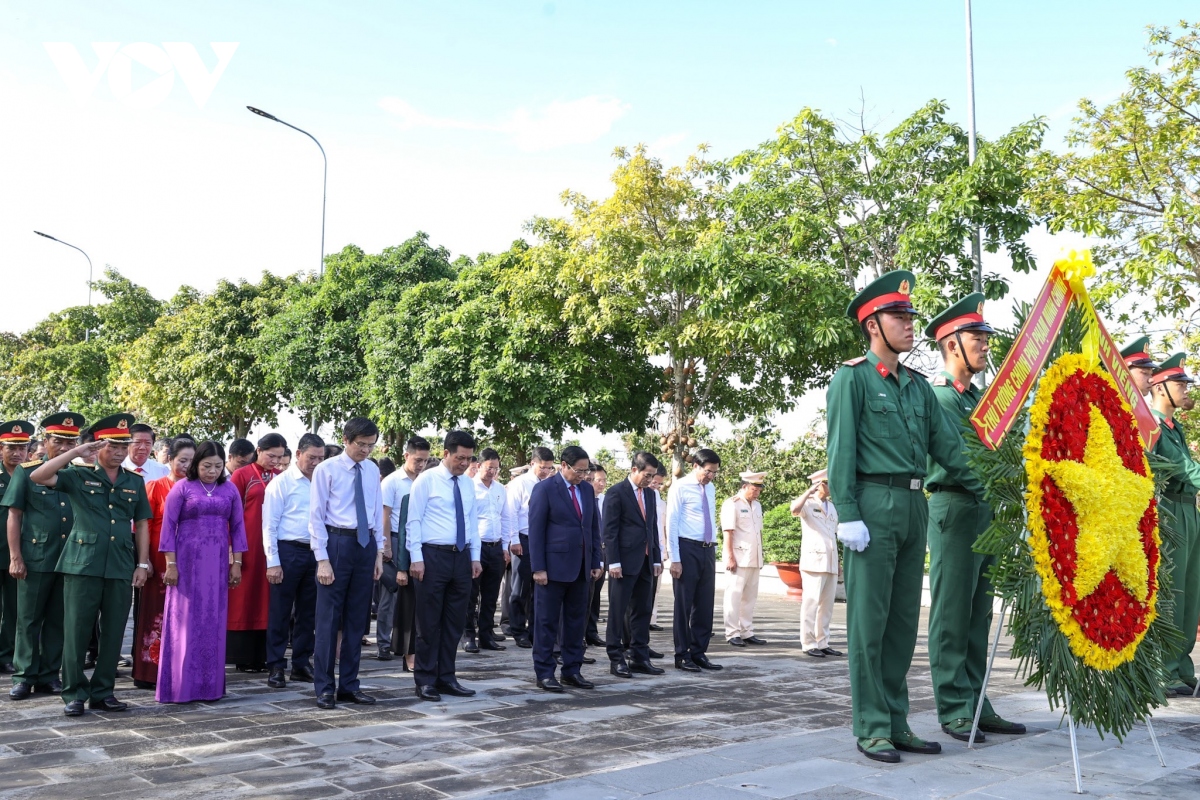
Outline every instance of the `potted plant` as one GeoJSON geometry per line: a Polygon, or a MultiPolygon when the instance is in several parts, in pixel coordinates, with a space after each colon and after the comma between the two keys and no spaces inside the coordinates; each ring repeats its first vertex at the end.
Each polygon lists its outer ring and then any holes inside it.
{"type": "Polygon", "coordinates": [[[765,512],[763,518],[762,540],[764,561],[771,564],[775,567],[780,578],[788,588],[788,596],[798,598],[802,596],[801,576],[798,565],[802,535],[802,525],[800,519],[791,515],[789,503],[783,503],[765,512]]]}

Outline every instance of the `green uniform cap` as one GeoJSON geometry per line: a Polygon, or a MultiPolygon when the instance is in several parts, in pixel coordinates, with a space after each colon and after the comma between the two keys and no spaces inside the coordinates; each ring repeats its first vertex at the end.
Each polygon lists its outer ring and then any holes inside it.
{"type": "Polygon", "coordinates": [[[982,293],[977,292],[968,295],[934,317],[925,329],[926,336],[938,341],[954,333],[964,330],[971,330],[991,334],[996,332],[984,320],[983,313],[985,297],[982,293]]]}
{"type": "Polygon", "coordinates": [[[47,436],[70,439],[78,438],[82,429],[86,426],[86,421],[82,415],[73,412],[65,411],[48,416],[40,422],[40,426],[47,436]]]}
{"type": "Polygon", "coordinates": [[[1127,367],[1142,367],[1154,369],[1159,366],[1154,361],[1150,354],[1150,340],[1148,336],[1140,336],[1130,342],[1124,347],[1119,352],[1127,367]]]}
{"type": "Polygon", "coordinates": [[[101,440],[119,442],[128,442],[133,439],[129,429],[135,422],[135,418],[132,414],[120,413],[103,418],[92,425],[89,430],[95,440],[101,440]]]}
{"type": "Polygon", "coordinates": [[[851,302],[847,309],[848,316],[860,323],[877,311],[888,310],[917,314],[916,310],[912,305],[910,296],[916,282],[914,274],[906,270],[896,270],[883,275],[864,288],[851,302]]]}
{"type": "Polygon", "coordinates": [[[22,420],[12,420],[0,424],[0,444],[8,444],[21,445],[29,443],[35,432],[36,428],[29,422],[22,420]]]}
{"type": "Polygon", "coordinates": [[[1186,353],[1178,352],[1163,361],[1153,373],[1151,379],[1151,384],[1158,384],[1168,381],[1195,383],[1195,379],[1187,375],[1184,368],[1184,362],[1186,358],[1186,353]]]}

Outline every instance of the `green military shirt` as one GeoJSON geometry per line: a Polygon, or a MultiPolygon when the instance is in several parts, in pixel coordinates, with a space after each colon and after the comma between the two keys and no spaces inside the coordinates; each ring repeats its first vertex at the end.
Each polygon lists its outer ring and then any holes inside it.
{"type": "MultiPolygon", "coordinates": [[[[948,416],[953,424],[959,427],[960,434],[966,435],[962,430],[969,424],[968,419],[981,398],[981,393],[973,383],[969,382],[965,385],[948,372],[944,371],[935,377],[932,384],[935,397],[942,409],[948,416]]],[[[947,470],[931,458],[928,462],[927,485],[955,486],[959,485],[949,477],[947,470]]]]}
{"type": "Polygon", "coordinates": [[[1179,424],[1174,422],[1168,423],[1164,415],[1156,410],[1152,410],[1156,418],[1161,422],[1160,435],[1154,448],[1155,454],[1178,465],[1183,473],[1171,478],[1164,487],[1164,492],[1177,495],[1194,496],[1200,487],[1200,465],[1193,458],[1186,442],[1182,428],[1179,424]]]}
{"type": "MultiPolygon", "coordinates": [[[[0,568],[7,572],[10,559],[10,552],[7,537],[7,529],[8,507],[3,505],[0,509],[0,530],[3,534],[0,538],[0,568]]],[[[5,496],[12,479],[12,474],[8,472],[4,465],[0,462],[0,498],[5,496]]]]}
{"type": "Polygon", "coordinates": [[[11,482],[0,503],[6,510],[13,507],[22,511],[21,554],[29,572],[54,572],[60,555],[73,524],[73,511],[71,505],[65,497],[51,488],[35,484],[28,476],[42,463],[40,459],[21,464],[14,472],[11,482]]]}
{"type": "Polygon", "coordinates": [[[858,474],[922,478],[926,476],[930,459],[944,466],[950,479],[982,498],[984,489],[967,465],[962,438],[957,428],[940,409],[932,386],[915,371],[901,365],[898,374],[892,374],[874,353],[868,352],[867,356],[846,363],[835,375],[827,393],[829,482],[832,497],[841,522],[860,521],[862,517],[855,495],[858,474]]]}
{"type": "Polygon", "coordinates": [[[144,480],[136,473],[120,468],[115,483],[111,483],[105,470],[97,466],[69,465],[58,472],[54,489],[68,497],[74,512],[74,524],[64,546],[56,568],[59,573],[116,579],[131,580],[137,561],[136,545],[132,530],[134,521],[147,520],[152,516],[145,490],[144,480]]]}

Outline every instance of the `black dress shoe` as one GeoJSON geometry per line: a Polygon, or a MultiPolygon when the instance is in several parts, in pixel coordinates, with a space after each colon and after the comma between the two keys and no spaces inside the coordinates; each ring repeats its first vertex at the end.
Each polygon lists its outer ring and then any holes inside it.
{"type": "Polygon", "coordinates": [[[56,677],[46,684],[39,684],[34,690],[39,693],[56,695],[61,694],[63,688],[61,680],[56,677]]]}
{"type": "Polygon", "coordinates": [[[600,647],[606,647],[606,642],[597,636],[593,636],[589,635],[585,639],[586,644],[591,646],[600,647]]]}
{"type": "Polygon", "coordinates": [[[893,746],[898,750],[911,753],[920,754],[937,754],[941,752],[941,745],[937,742],[930,742],[920,739],[910,733],[906,738],[902,736],[894,736],[892,740],[893,746]]]}
{"type": "Polygon", "coordinates": [[[727,640],[728,644],[735,647],[746,647],[745,641],[740,637],[735,636],[727,640]]]}
{"type": "Polygon", "coordinates": [[[648,648],[648,654],[651,659],[662,659],[664,656],[664,654],[655,650],[652,648],[648,648]]]}
{"type": "Polygon", "coordinates": [[[656,666],[649,662],[631,661],[628,666],[629,672],[652,675],[660,675],[665,673],[664,669],[656,666]]]}
{"type": "Polygon", "coordinates": [[[375,698],[359,690],[351,691],[339,691],[335,697],[339,701],[365,705],[373,705],[377,702],[375,698]]]}
{"type": "Polygon", "coordinates": [[[34,693],[34,689],[33,685],[25,683],[14,684],[9,693],[9,699],[15,701],[26,699],[34,693]]]}
{"type": "Polygon", "coordinates": [[[581,660],[583,664],[596,664],[596,659],[592,657],[584,655],[581,660]]]}
{"type": "Polygon", "coordinates": [[[562,666],[563,664],[561,653],[553,653],[553,657],[555,661],[558,666],[562,666]]]}
{"type": "Polygon", "coordinates": [[[652,622],[649,626],[649,630],[656,632],[659,632],[663,630],[662,626],[652,622]]]}
{"type": "Polygon", "coordinates": [[[118,701],[114,696],[109,696],[99,700],[91,700],[88,707],[93,710],[97,710],[109,712],[122,712],[128,710],[128,704],[118,701]]]}
{"type": "Polygon", "coordinates": [[[561,681],[562,685],[585,689],[595,689],[595,684],[578,674],[564,675],[561,681]]]}
{"type": "Polygon", "coordinates": [[[752,635],[743,639],[747,644],[758,645],[763,645],[767,644],[767,640],[761,638],[756,635],[752,635]]]}
{"type": "Polygon", "coordinates": [[[377,658],[381,661],[389,661],[394,659],[394,655],[389,647],[379,647],[377,658]]]}
{"type": "Polygon", "coordinates": [[[697,665],[703,669],[714,671],[718,671],[723,669],[723,665],[713,664],[704,653],[696,656],[693,656],[692,661],[697,665]]]}
{"type": "Polygon", "coordinates": [[[841,656],[844,654],[842,652],[832,648],[826,647],[827,648],[822,648],[820,652],[827,656],[841,656]]]}
{"type": "Polygon", "coordinates": [[[675,668],[685,671],[692,672],[699,672],[701,668],[690,659],[688,658],[675,657],[675,668]]]}
{"type": "Polygon", "coordinates": [[[0,662],[0,673],[4,673],[8,674],[15,673],[15,665],[11,662],[0,662]]]}
{"type": "Polygon", "coordinates": [[[272,668],[266,684],[271,688],[281,689],[286,688],[286,682],[284,670],[282,667],[272,668]]]}
{"type": "Polygon", "coordinates": [[[472,653],[480,653],[480,648],[474,636],[464,638],[462,645],[463,652],[472,653]]]}
{"type": "Polygon", "coordinates": [[[122,667],[130,667],[133,665],[132,661],[130,657],[123,656],[119,658],[117,666],[122,667]]]}
{"type": "Polygon", "coordinates": [[[415,691],[418,698],[425,701],[435,702],[442,700],[441,695],[432,685],[417,685],[415,691]]]}
{"type": "Polygon", "coordinates": [[[83,667],[85,670],[89,669],[93,669],[96,665],[96,655],[92,653],[87,653],[84,658],[83,667]]]}
{"type": "Polygon", "coordinates": [[[496,641],[488,640],[479,640],[479,648],[491,651],[503,651],[507,649],[505,645],[498,644],[496,641]]]}
{"type": "Polygon", "coordinates": [[[824,658],[825,654],[822,650],[814,648],[804,651],[806,655],[816,658],[824,658]]]}
{"type": "Polygon", "coordinates": [[[152,691],[153,691],[157,688],[155,683],[138,679],[134,679],[133,681],[135,688],[152,691]]]}
{"type": "Polygon", "coordinates": [[[463,686],[455,679],[453,680],[440,682],[436,684],[436,688],[440,693],[458,697],[471,697],[477,694],[476,690],[467,688],[463,686]]]}
{"type": "Polygon", "coordinates": [[[313,682],[314,678],[311,669],[303,667],[293,667],[290,676],[290,680],[301,682],[313,682]]]}
{"type": "Polygon", "coordinates": [[[493,640],[497,642],[502,642],[507,640],[507,637],[502,633],[493,633],[493,640]]]}
{"type": "Polygon", "coordinates": [[[85,712],[85,703],[81,700],[75,700],[66,704],[64,708],[64,714],[71,717],[78,716],[82,716],[85,712]]]}
{"type": "Polygon", "coordinates": [[[517,646],[524,649],[528,649],[532,648],[532,643],[529,637],[525,636],[515,636],[515,642],[517,646]]]}
{"type": "Polygon", "coordinates": [[[322,709],[332,709],[336,708],[336,701],[335,694],[330,692],[323,694],[318,697],[316,702],[318,707],[322,709]]]}
{"type": "Polygon", "coordinates": [[[610,673],[616,677],[625,678],[632,678],[632,673],[629,666],[626,663],[618,661],[613,661],[610,665],[610,673]]]}
{"type": "Polygon", "coordinates": [[[561,684],[555,677],[551,676],[544,679],[538,679],[537,684],[538,688],[554,693],[561,693],[565,690],[561,684]]]}

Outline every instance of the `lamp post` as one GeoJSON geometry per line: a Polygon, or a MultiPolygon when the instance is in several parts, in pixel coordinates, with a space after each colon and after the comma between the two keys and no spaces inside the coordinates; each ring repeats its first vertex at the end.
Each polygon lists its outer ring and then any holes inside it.
{"type": "Polygon", "coordinates": [[[321,256],[319,270],[319,275],[323,276],[324,265],[325,214],[327,179],[327,158],[324,150],[319,141],[311,134],[306,131],[286,122],[267,112],[251,106],[247,106],[248,110],[257,115],[279,123],[304,134],[314,141],[320,150],[324,161],[322,205],[321,250],[321,256]]]}
{"type": "MultiPolygon", "coordinates": [[[[972,0],[965,0],[966,28],[967,86],[968,138],[968,165],[974,164],[977,150],[973,64],[972,0]]],[[[974,291],[983,292],[980,235],[978,228],[973,228],[971,235],[971,245],[974,270],[974,291]]]]}
{"type": "MultiPolygon", "coordinates": [[[[84,255],[87,260],[89,265],[88,284],[88,306],[92,307],[92,290],[93,268],[90,256],[83,250],[76,246],[61,240],[51,235],[38,231],[33,231],[38,235],[72,248],[84,255]]],[[[90,330],[85,327],[85,342],[90,340],[90,330]]]]}

